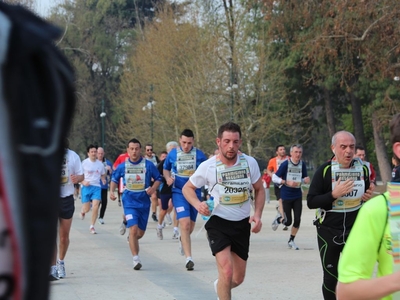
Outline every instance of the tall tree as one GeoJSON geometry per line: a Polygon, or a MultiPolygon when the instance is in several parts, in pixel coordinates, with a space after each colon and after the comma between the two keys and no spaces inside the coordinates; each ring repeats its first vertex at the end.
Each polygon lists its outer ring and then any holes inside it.
{"type": "MultiPolygon", "coordinates": [[[[335,83],[331,87],[340,86],[345,94],[347,101],[351,106],[354,131],[358,141],[364,145],[368,144],[364,137],[364,121],[361,117],[363,106],[370,106],[372,111],[382,108],[382,97],[373,97],[369,91],[375,90],[381,95],[385,94],[388,87],[384,82],[393,77],[398,67],[398,56],[399,46],[397,42],[399,35],[399,28],[398,23],[400,7],[400,3],[394,0],[374,1],[358,1],[352,0],[339,2],[328,0],[316,2],[311,0],[300,3],[264,0],[266,20],[272,33],[284,43],[289,45],[290,49],[301,53],[301,58],[298,65],[305,66],[311,70],[313,80],[319,87],[327,87],[325,82],[333,79],[335,83]]],[[[380,160],[386,161],[381,148],[376,148],[376,153],[380,160]]],[[[371,123],[371,116],[367,120],[371,123]]],[[[377,133],[380,128],[375,128],[377,133]]]]}
{"type": "MultiPolygon", "coordinates": [[[[207,151],[213,151],[216,132],[220,124],[234,118],[242,127],[244,143],[242,151],[266,159],[265,145],[274,137],[291,136],[296,135],[294,122],[301,122],[306,114],[293,99],[292,105],[282,100],[288,89],[282,84],[283,89],[273,88],[282,77],[279,65],[267,64],[265,45],[260,37],[260,33],[254,33],[254,29],[261,25],[263,16],[259,7],[253,7],[249,10],[233,1],[227,2],[200,1],[189,7],[186,15],[182,18],[173,13],[167,8],[157,15],[157,23],[150,24],[144,31],[144,37],[129,59],[121,84],[121,99],[116,99],[114,107],[120,114],[119,134],[123,135],[133,127],[138,135],[147,136],[149,125],[148,119],[139,118],[149,115],[141,110],[152,96],[156,103],[153,108],[153,128],[155,136],[156,149],[172,137],[176,138],[185,125],[195,130],[197,143],[207,151]],[[123,107],[132,107],[129,114],[124,114],[123,107]],[[138,106],[132,106],[132,94],[138,106]],[[150,96],[150,85],[154,88],[150,96]]],[[[296,138],[301,139],[303,132],[296,138]]]]}
{"type": "Polygon", "coordinates": [[[307,101],[303,103],[297,101],[300,94],[296,94],[291,87],[286,85],[286,76],[284,72],[284,67],[278,64],[271,63],[267,54],[270,50],[272,44],[264,43],[266,29],[261,8],[258,3],[245,3],[241,1],[219,1],[199,1],[199,5],[204,13],[204,23],[211,25],[207,29],[220,40],[217,52],[225,69],[227,88],[229,94],[231,118],[241,124],[246,147],[245,151],[252,155],[265,158],[269,157],[265,150],[267,145],[272,150],[275,138],[281,140],[305,140],[302,134],[293,129],[296,122],[303,122],[310,112],[306,110],[308,106],[307,101]],[[292,102],[286,101],[288,94],[292,94],[292,102]]]}
{"type": "Polygon", "coordinates": [[[128,53],[134,45],[137,39],[141,38],[141,31],[145,21],[153,19],[156,4],[161,1],[120,0],[116,1],[92,0],[78,0],[74,1],[66,1],[57,8],[51,17],[53,21],[66,29],[63,38],[59,41],[58,45],[74,65],[77,73],[78,100],[79,99],[74,125],[71,132],[72,145],[83,152],[86,145],[93,142],[101,143],[101,115],[103,108],[107,114],[105,118],[105,137],[107,152],[111,155],[115,156],[125,148],[124,143],[115,143],[114,134],[114,119],[119,116],[112,116],[111,100],[118,95],[120,78],[128,53]]]}
{"type": "MultiPolygon", "coordinates": [[[[139,118],[145,114],[141,109],[146,106],[151,96],[156,102],[153,108],[153,129],[156,134],[155,145],[159,150],[169,140],[178,138],[181,131],[186,127],[193,129],[198,146],[207,146],[204,136],[207,131],[215,132],[217,126],[213,122],[215,115],[221,113],[215,104],[221,96],[215,90],[215,86],[219,85],[218,72],[213,64],[218,63],[213,57],[215,39],[203,38],[200,28],[187,22],[183,19],[179,20],[169,6],[157,16],[158,22],[148,25],[144,32],[144,39],[137,47],[128,61],[121,85],[121,97],[115,101],[115,109],[122,114],[127,106],[131,108],[121,119],[119,135],[124,135],[131,128],[135,128],[135,134],[143,139],[149,139],[149,118],[139,118]],[[151,95],[150,86],[154,87],[151,95]]],[[[207,148],[213,148],[212,143],[208,142],[207,148]]]]}

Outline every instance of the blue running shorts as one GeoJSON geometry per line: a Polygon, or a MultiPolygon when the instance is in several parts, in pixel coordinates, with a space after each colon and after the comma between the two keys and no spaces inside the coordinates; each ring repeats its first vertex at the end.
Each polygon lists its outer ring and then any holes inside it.
{"type": "Polygon", "coordinates": [[[124,207],[124,210],[125,218],[127,222],[127,228],[137,225],[139,229],[143,230],[144,231],[146,230],[149,216],[150,207],[142,208],[128,208],[124,207]]]}
{"type": "Polygon", "coordinates": [[[179,193],[174,193],[173,191],[172,198],[172,202],[175,209],[176,211],[178,221],[180,218],[189,217],[191,221],[195,222],[197,217],[198,211],[184,198],[183,194],[179,193]]]}
{"type": "Polygon", "coordinates": [[[81,197],[82,203],[86,203],[91,201],[92,200],[96,200],[100,201],[101,199],[101,187],[93,186],[82,186],[81,191],[81,197]]]}

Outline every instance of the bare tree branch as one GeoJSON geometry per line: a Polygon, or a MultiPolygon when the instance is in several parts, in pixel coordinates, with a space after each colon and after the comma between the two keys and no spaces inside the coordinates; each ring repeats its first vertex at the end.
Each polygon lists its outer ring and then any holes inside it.
{"type": "Polygon", "coordinates": [[[57,47],[63,40],[68,30],[69,26],[69,21],[65,18],[64,18],[66,22],[66,24],[64,32],[62,36],[56,44],[57,47]]]}
{"type": "MultiPolygon", "coordinates": [[[[349,40],[358,41],[364,41],[367,35],[374,25],[375,25],[379,22],[384,18],[390,14],[385,14],[378,19],[373,22],[364,32],[362,36],[360,37],[349,38],[349,40]]],[[[346,38],[350,36],[348,35],[332,35],[328,36],[320,36],[320,38],[346,38]]]]}
{"type": "Polygon", "coordinates": [[[62,50],[68,50],[77,51],[85,54],[89,56],[90,56],[90,52],[89,51],[84,49],[78,48],[64,47],[66,48],[62,48],[62,50]]]}

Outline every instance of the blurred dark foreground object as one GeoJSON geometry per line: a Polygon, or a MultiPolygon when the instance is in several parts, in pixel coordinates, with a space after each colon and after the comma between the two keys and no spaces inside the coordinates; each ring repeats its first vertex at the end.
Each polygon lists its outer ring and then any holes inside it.
{"type": "Polygon", "coordinates": [[[69,129],[75,104],[75,92],[73,71],[66,59],[52,42],[61,35],[60,29],[46,22],[20,6],[13,6],[0,2],[0,299],[39,299],[49,299],[49,285],[48,278],[51,258],[53,254],[56,236],[60,187],[61,165],[64,152],[63,142],[69,129]]]}

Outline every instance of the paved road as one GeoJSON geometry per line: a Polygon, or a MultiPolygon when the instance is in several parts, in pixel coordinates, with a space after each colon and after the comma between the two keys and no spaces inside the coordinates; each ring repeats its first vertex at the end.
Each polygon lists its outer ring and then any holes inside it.
{"type": "MultiPolygon", "coordinates": [[[[71,231],[71,244],[65,261],[67,278],[51,283],[51,300],[76,300],[111,299],[126,300],[131,299],[180,300],[191,299],[195,300],[216,299],[213,283],[217,276],[215,261],[209,250],[204,230],[196,236],[204,221],[199,217],[192,239],[193,257],[195,264],[195,271],[185,271],[185,258],[178,253],[178,242],[172,239],[173,228],[169,226],[164,231],[164,240],[158,240],[156,234],[156,223],[149,218],[147,232],[140,242],[140,255],[143,267],[140,271],[133,271],[132,266],[132,257],[125,237],[118,234],[122,211],[116,202],[110,202],[105,217],[105,225],[95,225],[98,235],[89,234],[89,213],[83,222],[78,216],[81,205],[78,200],[71,231]]],[[[275,200],[266,205],[263,214],[263,229],[260,233],[251,235],[251,245],[245,282],[233,291],[233,299],[252,299],[285,300],[292,299],[317,300],[322,299],[321,293],[322,271],[320,265],[315,230],[312,222],[314,211],[309,210],[303,200],[303,209],[302,224],[296,239],[299,251],[288,249],[286,244],[290,233],[280,226],[276,232],[272,231],[270,225],[275,215],[275,200]]]]}

